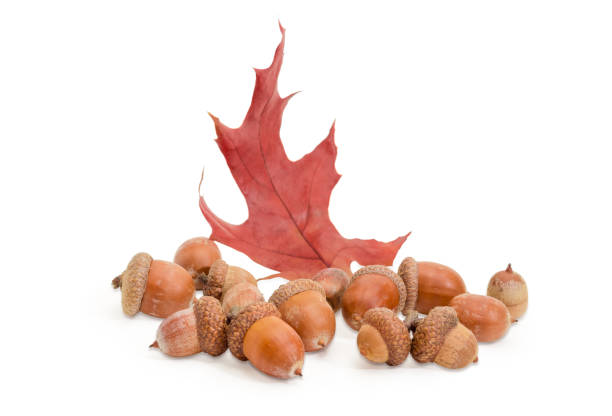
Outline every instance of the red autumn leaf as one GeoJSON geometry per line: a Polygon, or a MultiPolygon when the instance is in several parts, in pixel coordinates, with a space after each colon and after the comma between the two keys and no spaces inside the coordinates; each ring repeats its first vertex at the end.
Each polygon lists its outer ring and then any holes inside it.
{"type": "Polygon", "coordinates": [[[281,25],[282,40],[276,50],[273,62],[268,69],[255,69],[256,81],[251,105],[241,126],[235,129],[227,127],[211,114],[218,137],[216,141],[227,162],[233,176],[247,202],[249,215],[247,220],[239,225],[229,224],[213,214],[201,195],[199,204],[202,212],[212,228],[211,238],[242,252],[261,265],[279,271],[279,275],[287,279],[308,278],[325,267],[338,267],[350,273],[350,264],[354,259],[362,265],[375,264],[391,265],[408,234],[386,244],[375,240],[346,239],[336,230],[329,217],[328,208],[331,192],[340,177],[335,168],[336,149],[333,124],[328,135],[312,152],[295,162],[288,160],[280,138],[280,128],[283,111],[291,96],[281,98],[277,90],[277,81],[282,62],[285,36],[281,25]]]}

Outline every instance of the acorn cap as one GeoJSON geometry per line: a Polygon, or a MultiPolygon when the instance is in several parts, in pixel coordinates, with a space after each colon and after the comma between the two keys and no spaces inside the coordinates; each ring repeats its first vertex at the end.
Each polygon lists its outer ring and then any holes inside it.
{"type": "Polygon", "coordinates": [[[411,354],[416,361],[421,362],[433,362],[441,348],[447,333],[458,324],[458,318],[456,312],[452,307],[443,306],[434,307],[424,319],[416,328],[412,342],[411,354]]]}
{"type": "Polygon", "coordinates": [[[194,301],[193,308],[196,320],[198,338],[202,351],[211,355],[216,356],[222,354],[227,349],[226,326],[226,318],[218,299],[210,296],[204,296],[194,301]]]}
{"type": "Polygon", "coordinates": [[[270,316],[281,317],[281,315],[277,308],[272,303],[266,302],[258,302],[247,307],[236,317],[231,322],[227,329],[227,338],[230,351],[235,357],[243,361],[247,361],[247,357],[244,355],[243,348],[243,341],[245,336],[251,325],[260,319],[270,316]]]}
{"type": "Polygon", "coordinates": [[[370,265],[361,268],[354,273],[352,277],[351,282],[363,275],[368,274],[377,274],[382,275],[387,277],[393,281],[397,288],[399,293],[399,297],[398,310],[403,311],[405,306],[407,294],[405,285],[401,278],[394,272],[388,268],[382,265],[370,265]]]}
{"type": "Polygon", "coordinates": [[[122,292],[122,308],[124,313],[130,316],[135,315],[140,309],[142,299],[145,292],[150,266],[153,259],[148,253],[137,253],[130,261],[126,269],[121,275],[119,284],[122,292]]]}
{"type": "Polygon", "coordinates": [[[407,293],[406,302],[402,312],[405,316],[412,310],[416,309],[417,298],[418,294],[418,268],[417,263],[413,257],[407,257],[402,262],[398,270],[398,274],[404,283],[407,293]]]}
{"type": "Polygon", "coordinates": [[[284,302],[293,296],[302,292],[312,290],[319,292],[323,298],[326,298],[325,290],[321,284],[310,279],[298,279],[282,285],[277,289],[273,293],[269,300],[269,302],[274,304],[276,307],[280,307],[284,302]]]}
{"type": "Polygon", "coordinates": [[[205,295],[213,296],[218,299],[221,297],[226,275],[229,267],[227,263],[223,259],[218,259],[211,265],[210,269],[203,286],[203,290],[205,295]]]}
{"type": "Polygon", "coordinates": [[[402,321],[392,311],[387,308],[381,307],[369,309],[364,315],[362,325],[368,324],[378,330],[386,344],[388,351],[389,357],[386,363],[391,366],[398,365],[405,361],[410,351],[410,336],[408,331],[402,321]]]}

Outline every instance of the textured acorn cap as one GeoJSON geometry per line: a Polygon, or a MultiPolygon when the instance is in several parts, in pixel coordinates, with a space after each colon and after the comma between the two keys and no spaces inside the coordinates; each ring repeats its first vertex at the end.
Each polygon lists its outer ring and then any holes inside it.
{"type": "Polygon", "coordinates": [[[205,295],[213,296],[218,299],[221,297],[226,275],[229,267],[227,263],[221,259],[217,259],[211,266],[209,272],[203,285],[203,290],[205,295]]]}
{"type": "Polygon", "coordinates": [[[305,291],[312,290],[319,292],[325,300],[326,297],[325,290],[321,284],[310,279],[298,279],[282,285],[277,289],[273,293],[269,300],[269,302],[274,304],[276,307],[280,307],[283,303],[293,296],[305,291]]]}
{"type": "Polygon", "coordinates": [[[196,320],[198,338],[202,351],[214,356],[220,355],[227,349],[226,326],[226,318],[218,299],[210,296],[204,296],[194,302],[193,308],[196,320]]]}
{"type": "Polygon", "coordinates": [[[401,278],[394,272],[388,268],[382,265],[369,265],[362,268],[358,270],[353,274],[351,282],[363,275],[370,274],[377,274],[382,275],[387,277],[393,281],[397,288],[399,293],[399,297],[398,310],[403,311],[405,306],[407,294],[405,285],[401,278]]]}
{"type": "Polygon", "coordinates": [[[406,302],[402,312],[405,316],[412,310],[416,309],[418,290],[418,268],[417,263],[413,257],[407,257],[402,261],[398,270],[398,274],[404,283],[407,293],[406,302]]]}
{"type": "Polygon", "coordinates": [[[142,299],[145,292],[150,266],[153,259],[148,253],[137,253],[130,261],[126,269],[120,277],[118,283],[112,283],[121,287],[122,295],[122,308],[124,313],[130,316],[135,315],[140,309],[142,299]]]}
{"type": "Polygon", "coordinates": [[[398,365],[405,361],[410,351],[410,336],[408,331],[402,321],[388,308],[380,307],[368,310],[364,315],[362,325],[369,325],[375,328],[381,335],[387,346],[389,357],[386,363],[391,366],[398,365]]]}
{"type": "Polygon", "coordinates": [[[458,324],[458,318],[455,310],[451,307],[446,306],[442,307],[434,307],[424,319],[416,328],[412,342],[411,353],[414,359],[419,362],[430,362],[434,361],[443,344],[447,333],[458,324]]]}
{"type": "Polygon", "coordinates": [[[243,341],[245,336],[251,325],[260,319],[270,316],[281,318],[281,314],[275,306],[274,304],[267,302],[258,302],[247,307],[236,317],[231,322],[227,329],[227,338],[230,351],[235,357],[243,361],[247,361],[247,357],[244,355],[243,348],[243,341]]]}

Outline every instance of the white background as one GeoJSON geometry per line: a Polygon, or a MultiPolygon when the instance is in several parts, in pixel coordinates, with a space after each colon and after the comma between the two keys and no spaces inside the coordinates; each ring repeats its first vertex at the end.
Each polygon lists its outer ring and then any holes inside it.
{"type": "MultiPolygon", "coordinates": [[[[179,415],[198,414],[521,414],[556,411],[589,414],[609,411],[610,331],[609,323],[611,222],[612,6],[608,1],[431,1],[347,3],[299,2],[172,2],[3,1],[0,6],[0,128],[2,329],[1,348],[2,414],[46,413],[179,415]],[[197,206],[197,187],[202,167],[207,173],[203,190],[212,209],[229,222],[239,223],[247,217],[246,206],[213,139],[215,134],[208,110],[230,126],[238,126],[249,105],[254,79],[253,67],[267,67],[279,41],[278,18],[287,29],[286,54],[279,85],[281,95],[302,90],[288,105],[281,132],[289,157],[297,159],[324,138],[333,120],[337,119],[338,171],[344,175],[332,194],[330,216],[344,236],[389,240],[410,230],[414,232],[399,252],[395,266],[407,255],[448,264],[462,274],[471,293],[485,293],[489,277],[510,262],[529,284],[529,312],[498,342],[480,346],[479,363],[459,372],[408,360],[398,368],[372,365],[359,356],[353,333],[338,315],[338,335],[326,351],[307,355],[303,378],[278,382],[226,353],[217,359],[203,354],[175,360],[149,348],[160,320],[141,315],[130,320],[121,313],[120,294],[111,289],[110,280],[121,272],[134,252],[147,251],[157,258],[171,260],[178,245],[187,238],[211,233],[197,206]]],[[[270,272],[224,245],[222,256],[262,277],[270,272]]],[[[283,281],[277,279],[260,285],[267,296],[283,281]]]]}

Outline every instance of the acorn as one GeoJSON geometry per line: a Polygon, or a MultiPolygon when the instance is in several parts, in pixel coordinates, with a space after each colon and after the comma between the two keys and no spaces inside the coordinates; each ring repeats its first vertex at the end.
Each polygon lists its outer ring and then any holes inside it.
{"type": "Polygon", "coordinates": [[[528,293],[526,284],[521,275],[512,270],[511,264],[508,264],[507,270],[496,273],[490,280],[487,291],[487,295],[498,299],[505,304],[509,311],[514,322],[525,313],[528,303],[528,293]]]}
{"type": "Polygon", "coordinates": [[[282,285],[273,293],[269,300],[279,309],[283,320],[289,324],[300,336],[307,352],[320,350],[329,344],[334,337],[336,324],[334,312],[326,300],[325,291],[322,285],[310,279],[298,279],[282,285]]]}
{"type": "Polygon", "coordinates": [[[407,291],[406,301],[402,313],[407,316],[412,314],[414,310],[415,314],[418,294],[418,265],[414,258],[410,257],[406,257],[401,263],[397,273],[403,281],[407,291]]]}
{"type": "Polygon", "coordinates": [[[226,315],[227,319],[231,320],[237,316],[243,310],[250,305],[254,303],[265,301],[263,294],[260,291],[257,286],[247,282],[239,283],[229,288],[223,296],[221,300],[223,311],[226,315]]]}
{"type": "Polygon", "coordinates": [[[421,314],[427,314],[433,307],[440,306],[447,306],[453,297],[466,292],[466,287],[464,281],[456,271],[449,267],[438,263],[430,262],[418,262],[418,294],[416,308],[421,314]]]}
{"type": "Polygon", "coordinates": [[[228,265],[223,259],[217,259],[211,266],[207,276],[203,275],[201,277],[203,284],[203,291],[205,295],[209,295],[221,299],[222,295],[226,292],[233,286],[239,283],[247,282],[256,285],[257,283],[256,279],[247,271],[239,267],[228,265]]]}
{"type": "Polygon", "coordinates": [[[344,270],[337,268],[327,268],[320,271],[311,279],[321,284],[325,290],[327,300],[334,312],[340,308],[341,304],[341,299],[350,282],[350,278],[344,270]]]}
{"type": "Polygon", "coordinates": [[[202,352],[215,356],[222,354],[227,348],[226,331],[226,319],[218,299],[209,296],[205,296],[195,301],[192,307],[176,312],[162,321],[157,332],[156,340],[150,347],[158,348],[165,354],[176,357],[187,356],[202,352]]]}
{"type": "Polygon", "coordinates": [[[200,276],[205,275],[209,272],[210,268],[215,261],[221,258],[221,254],[215,242],[205,237],[196,237],[188,240],[181,244],[175,253],[174,262],[181,266],[191,274],[195,285],[196,290],[202,290],[203,286],[203,282],[200,276]]]}
{"type": "Polygon", "coordinates": [[[457,296],[452,299],[449,304],[457,313],[458,318],[460,322],[473,332],[476,338],[480,342],[491,342],[499,339],[505,335],[510,327],[511,323],[511,316],[505,305],[499,300],[489,296],[465,293],[457,296]]]}
{"type": "Polygon", "coordinates": [[[379,265],[372,265],[361,268],[354,273],[351,281],[342,298],[342,313],[345,320],[350,327],[356,330],[360,329],[361,321],[366,311],[376,307],[385,307],[395,312],[404,309],[406,297],[406,289],[403,281],[398,275],[385,266],[379,265]]]}
{"type": "Polygon", "coordinates": [[[227,329],[227,334],[229,349],[235,357],[243,361],[249,360],[255,368],[271,376],[284,379],[297,375],[301,376],[304,359],[304,345],[298,334],[291,326],[281,319],[281,314],[272,303],[260,302],[251,305],[246,308],[231,321],[227,329]]]}
{"type": "Polygon", "coordinates": [[[121,288],[122,296],[122,307],[125,314],[132,316],[139,311],[157,317],[165,318],[177,311],[188,308],[195,294],[195,289],[192,277],[185,269],[175,263],[159,260],[153,260],[148,253],[138,253],[132,258],[124,272],[112,281],[113,288],[121,288]]]}
{"type": "Polygon", "coordinates": [[[416,328],[411,347],[411,354],[416,361],[422,363],[433,362],[444,367],[453,369],[462,368],[477,360],[478,346],[476,338],[472,332],[459,322],[456,312],[452,307],[434,307],[430,312],[416,328]]]}
{"type": "Polygon", "coordinates": [[[391,366],[398,365],[405,361],[410,351],[411,344],[409,331],[401,320],[392,311],[387,308],[374,308],[367,311],[364,315],[357,339],[357,342],[360,353],[369,360],[376,363],[386,363],[391,366]]]}

